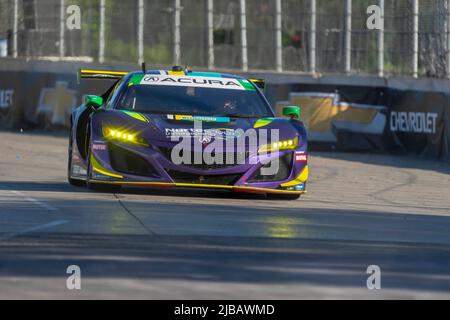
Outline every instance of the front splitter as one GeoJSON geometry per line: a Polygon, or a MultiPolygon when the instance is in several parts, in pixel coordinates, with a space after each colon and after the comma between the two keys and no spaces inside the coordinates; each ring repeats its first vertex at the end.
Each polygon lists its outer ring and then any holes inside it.
{"type": "Polygon", "coordinates": [[[252,193],[267,194],[283,194],[300,195],[306,193],[306,191],[283,190],[275,189],[264,188],[244,186],[215,185],[209,184],[176,183],[149,182],[133,182],[111,181],[93,180],[89,182],[103,184],[108,184],[133,187],[162,188],[166,189],[169,188],[191,188],[214,189],[224,189],[229,190],[235,192],[252,193]]]}

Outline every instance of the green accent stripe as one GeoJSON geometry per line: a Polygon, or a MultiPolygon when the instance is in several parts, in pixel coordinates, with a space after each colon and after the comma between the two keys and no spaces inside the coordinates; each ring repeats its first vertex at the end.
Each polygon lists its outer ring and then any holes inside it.
{"type": "Polygon", "coordinates": [[[114,178],[123,179],[123,176],[115,174],[110,172],[105,168],[99,164],[95,157],[91,153],[91,163],[93,167],[93,170],[104,175],[109,176],[114,178]]]}
{"type": "Polygon", "coordinates": [[[146,118],[142,115],[136,112],[129,111],[123,110],[121,111],[123,112],[131,117],[134,117],[132,118],[145,122],[149,123],[147,122],[149,122],[147,118],[146,118]]]}
{"type": "Polygon", "coordinates": [[[250,81],[246,80],[238,80],[241,85],[247,90],[250,91],[254,91],[256,90],[252,83],[250,81]]]}
{"type": "Polygon", "coordinates": [[[255,122],[254,127],[255,129],[263,127],[268,125],[274,121],[276,119],[272,118],[262,118],[264,119],[260,119],[255,122]]]}
{"type": "Polygon", "coordinates": [[[133,75],[130,79],[128,83],[128,85],[136,85],[140,84],[144,76],[145,75],[135,74],[137,75],[133,75]]]}

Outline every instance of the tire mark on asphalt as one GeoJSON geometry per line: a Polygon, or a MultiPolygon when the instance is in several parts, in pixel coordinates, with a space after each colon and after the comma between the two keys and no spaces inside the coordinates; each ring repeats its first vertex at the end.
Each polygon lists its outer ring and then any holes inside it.
{"type": "Polygon", "coordinates": [[[310,169],[312,173],[311,176],[311,181],[310,179],[309,183],[314,183],[321,182],[333,179],[339,175],[339,172],[337,168],[324,167],[320,167],[320,171],[325,171],[327,172],[323,175],[325,176],[321,176],[321,172],[318,172],[320,173],[316,175],[314,172],[314,169],[310,169]]]}
{"type": "Polygon", "coordinates": [[[157,233],[155,232],[144,224],[144,223],[139,217],[132,213],[132,211],[126,207],[126,206],[120,198],[119,198],[117,194],[113,194],[113,195],[117,200],[120,205],[124,210],[127,213],[137,221],[150,235],[157,235],[157,233]]]}
{"type": "Polygon", "coordinates": [[[417,175],[410,172],[403,170],[399,171],[407,176],[407,178],[406,182],[391,186],[380,190],[373,193],[369,194],[369,196],[377,200],[386,202],[395,205],[404,205],[400,203],[399,203],[395,201],[389,200],[382,196],[379,196],[387,192],[392,191],[393,191],[402,187],[403,187],[414,184],[417,180],[417,175]]]}

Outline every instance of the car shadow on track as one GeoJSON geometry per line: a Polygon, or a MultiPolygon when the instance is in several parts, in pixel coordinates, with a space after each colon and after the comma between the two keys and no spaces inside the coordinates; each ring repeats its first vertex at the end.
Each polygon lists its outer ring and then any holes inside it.
{"type": "MultiPolygon", "coordinates": [[[[267,199],[266,195],[250,193],[239,193],[227,191],[204,189],[180,188],[168,189],[146,188],[123,188],[113,192],[95,191],[89,190],[84,187],[76,187],[64,182],[47,182],[25,181],[0,182],[0,190],[28,191],[47,192],[88,193],[110,193],[123,194],[149,196],[185,197],[192,198],[200,197],[232,199],[255,199],[262,200],[267,199]]],[[[275,201],[278,199],[270,199],[275,201]]]]}
{"type": "MultiPolygon", "coordinates": [[[[201,287],[196,288],[196,281],[212,286],[216,283],[252,285],[284,285],[333,286],[345,291],[348,287],[365,289],[367,277],[366,268],[376,261],[383,269],[383,289],[424,290],[444,293],[450,291],[450,272],[447,267],[450,261],[450,254],[447,248],[437,245],[407,244],[346,241],[322,241],[303,239],[281,239],[247,238],[231,239],[227,237],[183,236],[94,235],[65,233],[42,236],[23,236],[2,244],[0,251],[0,277],[34,277],[45,278],[64,277],[67,266],[75,264],[81,267],[83,279],[129,279],[144,283],[148,280],[169,281],[189,281],[189,288],[186,293],[199,291],[201,287]]],[[[266,297],[274,297],[269,289],[266,297]]],[[[153,289],[151,284],[148,289],[150,295],[153,289]]]]}
{"type": "MultiPolygon", "coordinates": [[[[64,215],[58,215],[58,219],[72,219],[72,224],[62,225],[58,230],[13,234],[0,241],[0,285],[5,293],[21,283],[27,284],[24,290],[30,290],[29,283],[47,281],[46,290],[58,290],[68,293],[65,287],[66,268],[70,265],[80,265],[83,279],[105,282],[125,279],[124,290],[145,289],[150,296],[160,282],[170,281],[172,288],[182,282],[188,284],[182,289],[185,298],[194,292],[202,298],[210,298],[201,287],[206,285],[226,290],[229,297],[235,297],[233,288],[225,285],[266,285],[287,287],[273,294],[272,287],[266,287],[265,298],[277,298],[282,290],[283,297],[296,298],[290,291],[299,286],[334,287],[342,290],[358,288],[366,290],[367,266],[375,264],[382,268],[382,289],[399,289],[446,293],[450,292],[450,238],[447,233],[450,217],[408,216],[393,213],[353,212],[344,209],[296,208],[253,208],[249,206],[238,209],[227,204],[187,203],[163,203],[156,201],[132,201],[125,204],[134,217],[129,216],[122,208],[111,210],[110,199],[97,200],[93,209],[90,203],[75,203],[76,207],[64,215]],[[131,228],[127,220],[137,218],[154,232],[145,234],[140,226],[131,228]],[[102,212],[95,211],[96,207],[109,209],[102,212]]],[[[62,209],[68,200],[64,199],[51,204],[62,209]]],[[[27,215],[9,214],[22,223],[27,215]]],[[[163,291],[164,298],[171,298],[172,291],[166,287],[163,291]]],[[[91,286],[82,290],[95,293],[96,288],[91,286]]]]}
{"type": "Polygon", "coordinates": [[[64,182],[53,182],[23,181],[0,181],[0,190],[28,191],[49,192],[88,192],[88,190],[86,189],[72,186],[68,183],[64,182]]]}

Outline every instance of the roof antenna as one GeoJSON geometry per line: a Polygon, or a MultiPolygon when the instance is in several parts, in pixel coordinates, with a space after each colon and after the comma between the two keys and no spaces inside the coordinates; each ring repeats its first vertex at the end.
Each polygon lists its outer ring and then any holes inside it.
{"type": "Polygon", "coordinates": [[[146,65],[145,60],[144,63],[143,61],[141,65],[142,71],[145,75],[146,71],[146,65]]]}

